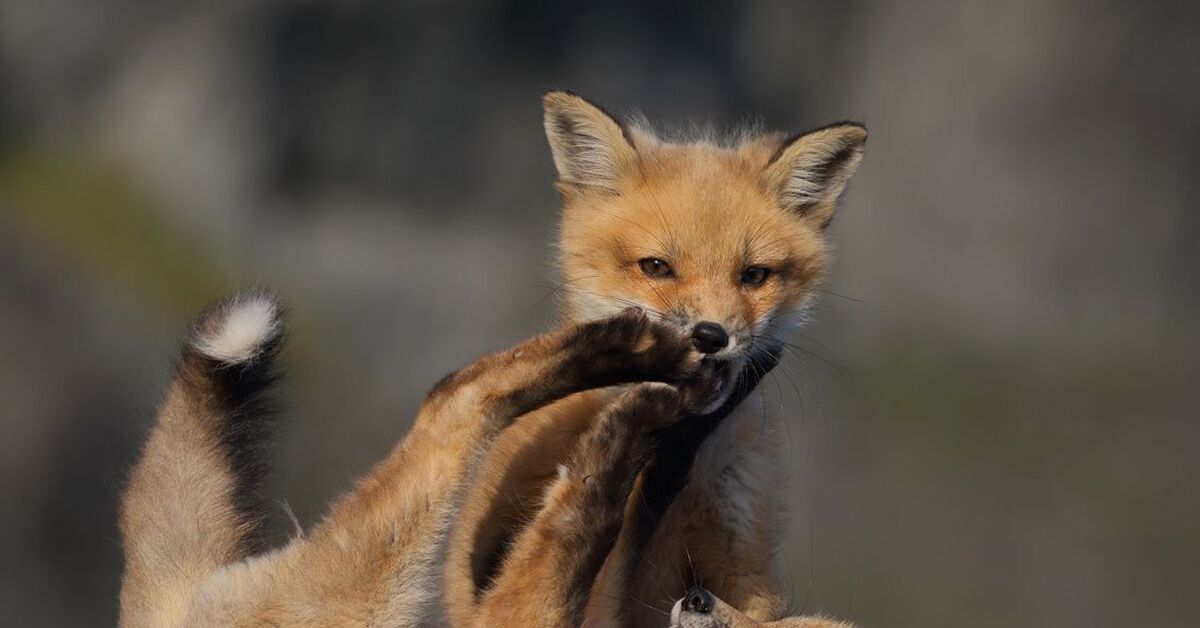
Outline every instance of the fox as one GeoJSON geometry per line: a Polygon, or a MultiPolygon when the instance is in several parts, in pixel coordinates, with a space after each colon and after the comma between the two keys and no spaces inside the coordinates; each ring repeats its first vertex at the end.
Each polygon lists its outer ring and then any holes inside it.
{"type": "Polygon", "coordinates": [[[667,142],[643,126],[626,124],[575,94],[554,91],[544,95],[544,119],[564,208],[558,248],[564,276],[563,319],[556,329],[480,360],[438,382],[424,401],[409,433],[309,531],[281,548],[261,552],[252,541],[263,517],[259,488],[271,427],[271,384],[283,330],[282,306],[269,292],[246,292],[201,314],[187,335],[174,376],[121,500],[120,525],[125,562],[118,612],[122,626],[227,625],[502,625],[519,620],[538,625],[662,625],[665,611],[639,597],[668,600],[683,594],[670,581],[685,572],[717,589],[722,599],[756,621],[776,620],[785,610],[772,563],[780,520],[773,434],[752,409],[756,383],[775,365],[788,330],[801,323],[815,298],[829,257],[824,235],[845,184],[861,160],[866,128],[847,122],[792,136],[766,134],[742,137],[736,144],[667,142]],[[711,382],[705,404],[655,430],[648,446],[632,437],[621,446],[639,456],[601,455],[594,431],[633,415],[662,416],[662,402],[620,401],[650,381],[686,389],[697,381],[711,382]],[[599,464],[606,460],[616,472],[582,475],[585,491],[571,489],[571,465],[599,464]]]}
{"type": "MultiPolygon", "coordinates": [[[[840,122],[798,134],[742,133],[728,139],[663,139],[643,119],[624,120],[570,91],[550,91],[543,96],[544,127],[555,169],[561,208],[557,250],[562,322],[573,323],[600,318],[632,306],[689,336],[696,350],[718,364],[725,395],[733,395],[730,383],[746,373],[768,369],[763,355],[784,346],[790,333],[809,320],[831,258],[827,233],[845,188],[863,158],[868,131],[860,122],[840,122]]],[[[682,422],[641,475],[628,505],[627,522],[594,585],[587,614],[588,626],[661,626],[671,601],[682,598],[689,586],[704,583],[731,606],[756,621],[777,621],[788,611],[776,559],[784,522],[778,420],[766,417],[761,393],[753,392],[728,412],[708,420],[682,422]]],[[[612,390],[595,390],[566,398],[525,417],[499,438],[467,498],[450,546],[445,583],[450,617],[486,591],[511,542],[555,473],[555,466],[614,394],[612,390]]],[[[717,398],[710,411],[729,399],[717,398]]]]}

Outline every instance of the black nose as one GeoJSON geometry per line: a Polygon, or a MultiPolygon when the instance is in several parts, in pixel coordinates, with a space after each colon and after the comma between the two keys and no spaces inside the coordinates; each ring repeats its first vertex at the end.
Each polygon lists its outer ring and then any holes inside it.
{"type": "Polygon", "coordinates": [[[709,614],[713,606],[713,597],[707,590],[702,587],[697,586],[688,591],[684,599],[682,607],[685,611],[702,614],[709,614]]]}
{"type": "Polygon", "coordinates": [[[728,334],[721,325],[711,322],[704,321],[695,325],[692,334],[692,343],[700,352],[708,354],[715,353],[726,347],[729,341],[728,334]]]}

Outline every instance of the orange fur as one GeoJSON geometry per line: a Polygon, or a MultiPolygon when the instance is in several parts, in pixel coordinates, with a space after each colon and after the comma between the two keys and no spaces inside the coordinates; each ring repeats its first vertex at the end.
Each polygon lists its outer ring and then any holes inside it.
{"type": "MultiPolygon", "coordinates": [[[[867,133],[860,124],[842,123],[790,138],[777,134],[748,135],[728,144],[701,138],[682,142],[663,141],[647,128],[625,125],[575,94],[553,91],[544,97],[546,131],[557,170],[563,210],[558,244],[566,320],[591,320],[634,305],[688,333],[701,321],[717,323],[728,332],[729,344],[712,357],[731,362],[730,379],[741,370],[758,368],[764,351],[784,340],[814,300],[830,258],[825,233],[845,185],[861,159],[867,133]],[[766,280],[756,287],[739,284],[742,272],[754,265],[770,270],[766,280]],[[639,263],[647,259],[663,260],[673,272],[667,277],[649,277],[639,263]]],[[[682,595],[678,574],[693,574],[704,582],[719,583],[719,594],[758,620],[777,619],[787,610],[772,566],[782,521],[774,432],[763,428],[752,397],[699,445],[689,478],[646,541],[620,540],[597,581],[588,614],[589,625],[661,625],[661,605],[682,595]]],[[[506,432],[470,494],[447,566],[447,607],[452,615],[489,586],[487,573],[478,566],[493,563],[506,535],[495,530],[520,528],[523,520],[511,517],[511,504],[537,504],[556,462],[599,406],[595,399],[573,400],[520,419],[529,429],[506,432]],[[478,543],[480,530],[488,530],[492,542],[478,543]]],[[[628,508],[639,508],[636,494],[628,508]]]]}
{"type": "Polygon", "coordinates": [[[589,624],[662,625],[660,601],[677,598],[676,574],[693,572],[749,620],[774,620],[785,611],[771,567],[779,525],[772,433],[739,403],[778,356],[779,344],[813,299],[829,258],[823,234],[846,182],[859,162],[866,135],[861,125],[841,124],[790,139],[777,135],[749,137],[729,147],[706,141],[666,143],[644,129],[626,127],[578,96],[554,91],[545,97],[546,123],[564,205],[560,244],[564,276],[566,325],[450,374],[428,395],[410,433],[307,534],[274,551],[253,556],[247,542],[258,520],[250,497],[266,425],[258,400],[282,332],[277,303],[265,293],[244,293],[201,317],[190,335],[174,380],[122,501],[121,524],[126,563],[121,595],[121,626],[295,625],[572,625],[585,615],[589,624]],[[690,419],[648,435],[647,427],[671,424],[684,410],[666,410],[661,396],[683,393],[690,419]],[[694,330],[702,320],[719,326],[728,337],[705,349],[694,330]],[[621,394],[622,384],[668,381],[681,393],[647,392],[621,394]],[[687,397],[702,380],[720,395],[687,397]],[[647,259],[671,272],[648,276],[647,259]],[[650,470],[636,478],[647,457],[650,470]]]}
{"type": "Polygon", "coordinates": [[[259,381],[271,358],[263,346],[276,346],[281,328],[273,304],[268,319],[242,315],[265,297],[239,297],[202,317],[184,352],[179,371],[122,501],[122,528],[127,567],[121,594],[121,626],[340,625],[422,626],[440,622],[442,595],[440,579],[447,540],[464,492],[495,438],[517,417],[578,391],[624,383],[654,381],[684,384],[703,369],[684,336],[634,310],[604,320],[568,326],[488,356],[445,378],[428,396],[406,438],[347,494],[337,501],[324,521],[308,534],[275,551],[252,557],[244,543],[250,520],[240,513],[236,495],[243,471],[231,436],[256,435],[261,415],[245,411],[246,384],[259,381]],[[256,322],[244,334],[242,321],[256,322]]]}

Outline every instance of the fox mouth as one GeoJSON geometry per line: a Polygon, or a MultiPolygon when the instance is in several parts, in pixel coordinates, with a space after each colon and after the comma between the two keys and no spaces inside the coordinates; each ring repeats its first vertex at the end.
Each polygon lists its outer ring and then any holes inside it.
{"type": "Polygon", "coordinates": [[[704,615],[691,612],[683,609],[683,600],[678,600],[672,608],[669,624],[669,628],[697,628],[701,627],[712,628],[717,628],[722,625],[715,618],[710,615],[704,615]]]}
{"type": "Polygon", "coordinates": [[[702,411],[702,414],[709,414],[718,410],[728,401],[735,387],[736,381],[741,375],[742,368],[737,368],[734,359],[705,358],[714,366],[716,380],[710,401],[702,411]]]}
{"type": "Polygon", "coordinates": [[[713,365],[717,379],[711,398],[702,411],[701,415],[712,415],[730,411],[755,389],[761,381],[774,367],[781,356],[781,347],[774,344],[756,347],[746,347],[733,355],[711,356],[704,358],[705,363],[713,365]]]}

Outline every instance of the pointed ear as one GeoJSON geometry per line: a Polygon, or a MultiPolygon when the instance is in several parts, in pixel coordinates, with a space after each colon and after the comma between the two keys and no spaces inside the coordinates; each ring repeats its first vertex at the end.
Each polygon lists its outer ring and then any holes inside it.
{"type": "Polygon", "coordinates": [[[562,91],[550,91],[543,96],[545,130],[559,178],[560,183],[570,186],[589,187],[616,193],[618,179],[636,163],[637,155],[629,135],[624,127],[602,109],[573,93],[562,91]]]}
{"type": "Polygon", "coordinates": [[[861,161],[867,137],[866,128],[859,123],[843,122],[786,139],[766,167],[765,182],[769,190],[779,198],[779,202],[822,230],[831,222],[840,195],[861,161]]]}

